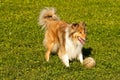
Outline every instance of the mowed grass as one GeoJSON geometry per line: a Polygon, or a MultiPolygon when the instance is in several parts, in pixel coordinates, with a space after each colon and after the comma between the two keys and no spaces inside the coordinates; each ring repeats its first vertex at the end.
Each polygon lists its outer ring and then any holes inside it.
{"type": "MultiPolygon", "coordinates": [[[[1,0],[0,3],[0,80],[119,80],[120,76],[120,1],[118,0],[62,0],[64,1],[56,0],[1,0]],[[42,41],[44,37],[44,31],[40,30],[40,26],[38,26],[38,18],[40,10],[44,8],[45,7],[54,7],[57,9],[57,13],[61,18],[63,20],[70,23],[75,22],[85,21],[87,25],[87,37],[88,39],[84,47],[85,49],[92,48],[91,54],[89,56],[93,57],[96,61],[96,65],[95,68],[89,69],[84,68],[79,62],[80,61],[74,61],[70,62],[70,68],[66,68],[58,57],[57,55],[51,55],[50,57],[50,61],[46,62],[44,58],[45,49],[42,44],[42,41]]],[[[87,54],[89,53],[84,53],[87,54]]]]}

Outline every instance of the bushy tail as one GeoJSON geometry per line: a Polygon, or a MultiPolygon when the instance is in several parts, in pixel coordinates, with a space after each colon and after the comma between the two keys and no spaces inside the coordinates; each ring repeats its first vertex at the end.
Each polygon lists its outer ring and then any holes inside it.
{"type": "Polygon", "coordinates": [[[59,18],[56,14],[56,12],[54,8],[47,8],[43,9],[40,13],[39,17],[39,21],[38,24],[44,26],[41,28],[45,28],[46,25],[51,21],[58,21],[59,19],[59,18]]]}

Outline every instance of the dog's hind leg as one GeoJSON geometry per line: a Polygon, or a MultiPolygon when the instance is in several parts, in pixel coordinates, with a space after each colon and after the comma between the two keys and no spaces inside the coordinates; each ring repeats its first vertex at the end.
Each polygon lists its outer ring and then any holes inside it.
{"type": "Polygon", "coordinates": [[[49,61],[50,54],[52,50],[53,46],[53,42],[52,44],[48,46],[45,56],[46,61],[49,61]]]}

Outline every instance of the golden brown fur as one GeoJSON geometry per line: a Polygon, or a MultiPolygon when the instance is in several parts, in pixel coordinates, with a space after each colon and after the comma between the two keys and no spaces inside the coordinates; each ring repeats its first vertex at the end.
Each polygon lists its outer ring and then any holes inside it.
{"type": "Polygon", "coordinates": [[[53,8],[45,8],[47,9],[43,9],[40,14],[39,19],[39,24],[43,26],[42,28],[45,28],[45,37],[43,43],[45,47],[47,50],[45,56],[46,61],[49,61],[49,59],[51,52],[55,52],[58,53],[59,58],[60,58],[67,67],[69,67],[69,60],[71,60],[75,58],[77,58],[82,64],[83,62],[82,49],[83,45],[85,42],[86,34],[85,29],[85,25],[82,21],[81,23],[69,24],[65,22],[60,20],[59,18],[55,13],[55,9],[53,8]]]}

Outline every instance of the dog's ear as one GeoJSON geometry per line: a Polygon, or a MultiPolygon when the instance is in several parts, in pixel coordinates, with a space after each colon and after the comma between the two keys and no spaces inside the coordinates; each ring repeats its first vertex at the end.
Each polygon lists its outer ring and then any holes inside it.
{"type": "Polygon", "coordinates": [[[79,25],[85,27],[86,27],[86,23],[84,22],[80,22],[79,25]]]}
{"type": "Polygon", "coordinates": [[[86,23],[84,22],[80,22],[79,25],[84,28],[85,33],[87,33],[86,27],[86,23]]]}
{"type": "Polygon", "coordinates": [[[72,26],[73,29],[75,29],[80,25],[77,23],[73,23],[72,26]]]}

